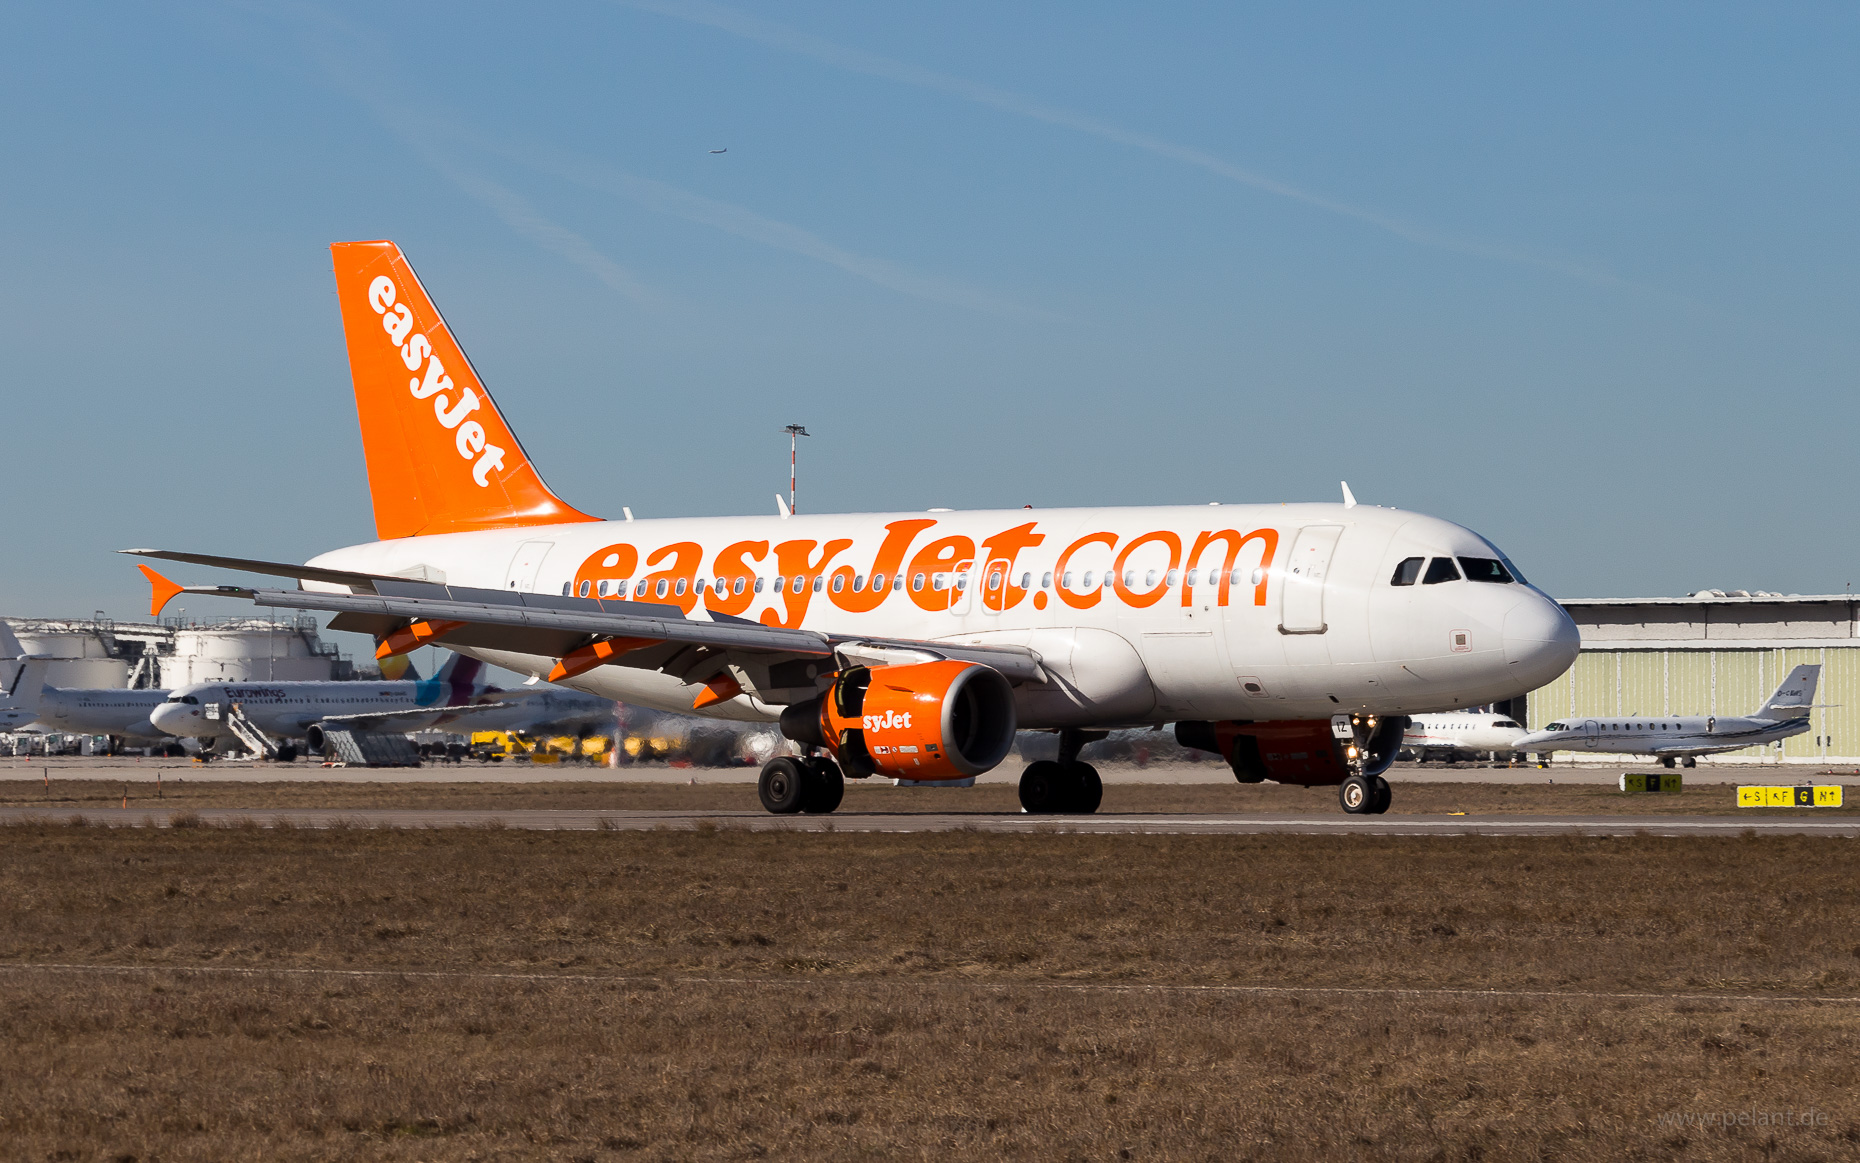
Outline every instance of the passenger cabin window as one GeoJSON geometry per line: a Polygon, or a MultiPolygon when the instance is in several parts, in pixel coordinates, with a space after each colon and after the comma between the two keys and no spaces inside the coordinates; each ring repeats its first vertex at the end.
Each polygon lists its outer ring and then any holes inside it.
{"type": "Polygon", "coordinates": [[[1431,559],[1422,582],[1429,585],[1461,580],[1459,572],[1451,558],[1439,557],[1431,559]]]}
{"type": "Polygon", "coordinates": [[[1503,563],[1496,559],[1461,557],[1459,561],[1467,579],[1473,581],[1499,583],[1512,583],[1514,579],[1503,563]]]}
{"type": "Polygon", "coordinates": [[[1425,559],[1420,557],[1411,557],[1400,562],[1396,568],[1391,578],[1391,586],[1412,586],[1418,579],[1425,559]]]}

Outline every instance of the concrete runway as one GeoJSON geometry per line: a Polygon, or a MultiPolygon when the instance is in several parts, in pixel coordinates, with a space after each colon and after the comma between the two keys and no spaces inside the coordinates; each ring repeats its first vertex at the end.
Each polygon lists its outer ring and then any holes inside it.
{"type": "MultiPolygon", "coordinates": [[[[432,764],[418,768],[327,768],[308,762],[280,764],[228,759],[202,765],[188,759],[119,757],[0,758],[0,779],[93,780],[153,784],[157,778],[204,783],[278,782],[381,783],[609,783],[754,784],[760,771],[757,767],[701,768],[649,764],[612,768],[588,764],[534,764],[527,762],[432,764]]],[[[1572,784],[1613,785],[1623,772],[1663,770],[1653,765],[1563,765],[1545,769],[1465,765],[1398,765],[1385,774],[1390,783],[1456,783],[1506,785],[1572,784]]],[[[1708,764],[1681,771],[1687,786],[1747,783],[1860,783],[1860,771],[1817,764],[1758,765],[1708,764]]],[[[1098,764],[1104,784],[1233,784],[1233,776],[1224,764],[1210,763],[1098,764]]],[[[979,778],[978,784],[1014,784],[1023,765],[1016,759],[979,778]]]]}
{"type": "MultiPolygon", "coordinates": [[[[1479,817],[1409,816],[1352,817],[1347,815],[1109,814],[1073,816],[948,812],[909,814],[844,812],[823,816],[776,817],[760,812],[537,810],[282,809],[278,810],[200,809],[194,813],[202,824],[237,827],[247,823],[304,828],[451,828],[500,827],[534,830],[692,830],[704,827],[758,831],[925,833],[942,832],[1218,835],[1268,834],[1414,836],[1521,835],[1674,836],[1809,835],[1860,839],[1860,818],[1822,820],[1802,817],[1677,816],[1653,817],[1528,815],[1479,817]]],[[[65,823],[79,814],[89,824],[115,827],[170,826],[170,815],[141,808],[69,809],[18,807],[0,810],[0,823],[35,822],[65,823]]]]}

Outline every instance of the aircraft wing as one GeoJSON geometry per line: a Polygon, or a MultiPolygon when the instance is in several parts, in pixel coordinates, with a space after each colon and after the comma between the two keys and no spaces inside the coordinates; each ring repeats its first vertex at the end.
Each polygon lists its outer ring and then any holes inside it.
{"type": "Polygon", "coordinates": [[[378,721],[398,718],[433,717],[450,718],[488,710],[516,705],[510,702],[491,703],[433,707],[324,716],[314,721],[323,724],[343,724],[359,726],[366,726],[378,721]]]}
{"type": "MultiPolygon", "coordinates": [[[[894,651],[980,663],[996,669],[1012,682],[1045,681],[1038,654],[1026,647],[973,645],[835,634],[772,626],[730,615],[688,618],[677,606],[612,599],[584,598],[463,587],[374,575],[350,575],[339,583],[368,591],[344,593],[231,586],[181,587],[143,566],[155,590],[154,611],[181,592],[246,598],[261,606],[333,612],[332,630],[368,633],[380,641],[420,623],[434,629],[418,641],[552,657],[588,661],[592,650],[605,660],[666,671],[693,682],[717,670],[723,656],[738,654],[788,658],[829,658],[842,651],[894,651]]],[[[274,575],[294,571],[311,580],[338,580],[319,576],[339,572],[254,562],[274,575]]],[[[211,559],[233,569],[239,559],[211,559]]],[[[126,552],[153,557],[158,551],[134,550],[126,552]]]]}

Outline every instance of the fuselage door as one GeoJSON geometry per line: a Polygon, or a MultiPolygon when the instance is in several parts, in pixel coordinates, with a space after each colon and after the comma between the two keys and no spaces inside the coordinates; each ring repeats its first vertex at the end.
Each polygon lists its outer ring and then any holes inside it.
{"type": "Polygon", "coordinates": [[[505,588],[512,591],[528,593],[535,592],[535,584],[544,559],[554,543],[546,540],[531,540],[522,543],[513,557],[508,568],[505,588]]]}
{"type": "Polygon", "coordinates": [[[1281,602],[1281,632],[1291,634],[1322,634],[1327,628],[1324,618],[1324,586],[1343,527],[1336,525],[1303,527],[1298,533],[1284,564],[1273,571],[1280,586],[1281,602]]]}
{"type": "Polygon", "coordinates": [[[1594,720],[1586,720],[1584,724],[1584,740],[1587,747],[1593,749],[1599,746],[1600,732],[1599,723],[1594,720]]]}
{"type": "Polygon", "coordinates": [[[949,576],[951,589],[949,609],[951,613],[959,616],[970,614],[972,606],[973,593],[976,583],[974,561],[963,561],[949,576]]]}

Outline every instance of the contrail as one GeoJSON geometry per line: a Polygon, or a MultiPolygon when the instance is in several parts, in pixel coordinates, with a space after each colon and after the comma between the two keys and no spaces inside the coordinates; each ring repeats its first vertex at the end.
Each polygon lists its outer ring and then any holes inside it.
{"type": "Polygon", "coordinates": [[[473,142],[481,149],[594,190],[626,198],[653,211],[711,227],[747,240],[816,260],[893,291],[931,301],[1004,316],[1055,317],[984,290],[930,277],[885,259],[850,251],[798,226],[770,218],[743,207],[700,195],[664,182],[635,175],[554,152],[530,147],[518,148],[481,140],[473,142]]]}
{"type": "Polygon", "coordinates": [[[602,252],[581,235],[547,218],[514,191],[473,171],[440,148],[432,131],[433,123],[385,95],[393,90],[393,71],[380,49],[347,21],[313,4],[282,4],[270,9],[295,17],[306,28],[306,50],[338,88],[370,110],[382,125],[415,149],[431,167],[467,195],[487,206],[520,236],[590,272],[605,285],[643,304],[663,302],[665,297],[602,252]],[[324,38],[334,36],[346,43],[333,49],[324,38]]]}
{"type": "Polygon", "coordinates": [[[1131,130],[995,86],[852,48],[707,0],[613,0],[618,4],[708,27],[812,59],[846,71],[934,91],[1041,122],[1059,126],[1196,167],[1225,179],[1365,224],[1413,242],[1476,257],[1538,268],[1600,285],[1627,287],[1632,285],[1607,271],[1583,264],[1534,254],[1520,249],[1459,238],[1287,183],[1236,165],[1206,151],[1131,130]]]}

